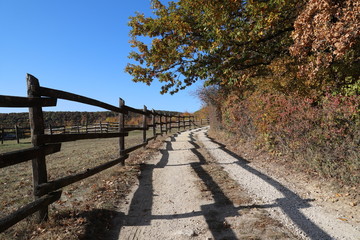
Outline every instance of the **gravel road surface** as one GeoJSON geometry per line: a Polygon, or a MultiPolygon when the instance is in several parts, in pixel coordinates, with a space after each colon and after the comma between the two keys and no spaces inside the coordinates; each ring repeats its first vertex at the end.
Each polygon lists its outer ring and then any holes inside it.
{"type": "Polygon", "coordinates": [[[340,220],[323,209],[312,205],[312,199],[302,199],[292,190],[282,185],[273,177],[265,174],[245,160],[229,151],[221,145],[211,140],[207,135],[208,128],[202,128],[175,134],[167,140],[158,155],[142,165],[142,170],[139,176],[139,182],[124,204],[119,209],[120,214],[116,221],[118,227],[114,230],[113,239],[261,239],[360,239],[360,232],[358,228],[340,220]],[[234,186],[234,191],[223,189],[221,182],[236,182],[238,187],[234,186]],[[221,175],[221,180],[208,169],[218,169],[215,174],[222,171],[228,175],[221,175]]]}

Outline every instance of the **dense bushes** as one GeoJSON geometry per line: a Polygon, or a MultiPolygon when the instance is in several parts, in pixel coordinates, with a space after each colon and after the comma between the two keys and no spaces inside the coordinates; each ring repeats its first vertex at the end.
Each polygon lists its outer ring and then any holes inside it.
{"type": "Polygon", "coordinates": [[[341,182],[355,185],[360,183],[360,117],[359,113],[360,105],[360,95],[347,96],[327,94],[317,100],[295,94],[289,96],[282,94],[256,92],[246,99],[241,99],[235,94],[223,95],[222,107],[222,126],[228,131],[235,134],[239,137],[248,140],[253,140],[257,145],[265,148],[275,154],[286,155],[293,163],[307,171],[316,172],[327,178],[335,178],[341,182]]]}

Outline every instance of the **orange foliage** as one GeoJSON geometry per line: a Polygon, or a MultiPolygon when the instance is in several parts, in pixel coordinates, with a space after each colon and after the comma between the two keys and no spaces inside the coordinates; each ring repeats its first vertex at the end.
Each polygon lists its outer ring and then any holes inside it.
{"type": "Polygon", "coordinates": [[[191,116],[192,114],[186,111],[185,112],[180,115],[182,116],[191,116]]]}
{"type": "Polygon", "coordinates": [[[144,117],[140,116],[135,117],[135,116],[131,118],[127,121],[126,120],[126,125],[141,125],[143,122],[143,118],[144,117]]]}
{"type": "Polygon", "coordinates": [[[294,43],[290,50],[293,56],[299,57],[305,59],[310,56],[313,58],[306,64],[300,66],[299,75],[314,78],[317,73],[323,68],[329,67],[331,63],[344,57],[348,51],[358,44],[360,33],[360,0],[346,0],[342,1],[326,0],[309,0],[301,14],[299,15],[294,24],[295,29],[292,34],[294,43]]]}

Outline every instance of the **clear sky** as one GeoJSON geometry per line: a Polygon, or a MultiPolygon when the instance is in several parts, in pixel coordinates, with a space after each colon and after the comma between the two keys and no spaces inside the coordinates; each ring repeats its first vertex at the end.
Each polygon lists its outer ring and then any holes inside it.
{"type": "MultiPolygon", "coordinates": [[[[127,56],[131,50],[128,24],[129,18],[139,11],[147,16],[151,15],[150,0],[24,0],[0,0],[0,95],[26,96],[26,73],[30,73],[39,79],[41,86],[67,91],[93,98],[117,106],[119,97],[123,98],[127,105],[141,109],[146,102],[148,108],[166,110],[194,112],[201,107],[200,101],[191,94],[197,89],[200,83],[174,95],[160,95],[160,83],[154,82],[150,87],[142,83],[133,83],[130,75],[124,72],[125,65],[130,61],[127,56]]],[[[101,111],[102,109],[61,100],[56,107],[46,108],[45,111],[101,111]]],[[[25,108],[0,108],[0,112],[27,112],[25,108]]]]}

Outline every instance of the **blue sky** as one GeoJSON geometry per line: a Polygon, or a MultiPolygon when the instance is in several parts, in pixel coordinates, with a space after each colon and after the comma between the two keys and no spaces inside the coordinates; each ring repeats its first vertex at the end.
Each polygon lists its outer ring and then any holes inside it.
{"type": "MultiPolygon", "coordinates": [[[[131,76],[124,72],[125,65],[130,61],[127,56],[131,50],[129,34],[130,29],[127,25],[129,18],[137,12],[143,13],[147,16],[151,15],[150,0],[132,0],[128,1],[114,0],[20,0],[0,0],[0,95],[26,96],[26,73],[30,73],[39,79],[42,86],[71,92],[100,100],[109,104],[118,105],[118,97],[123,98],[127,105],[141,109],[145,103],[150,108],[166,110],[194,112],[201,107],[201,102],[192,95],[201,83],[196,84],[181,92],[174,95],[159,95],[161,83],[155,82],[150,87],[142,83],[135,83],[131,81],[131,76]]],[[[44,109],[46,111],[101,111],[102,109],[60,100],[58,106],[44,109]]],[[[0,112],[26,112],[28,109],[0,108],[0,112]]]]}

